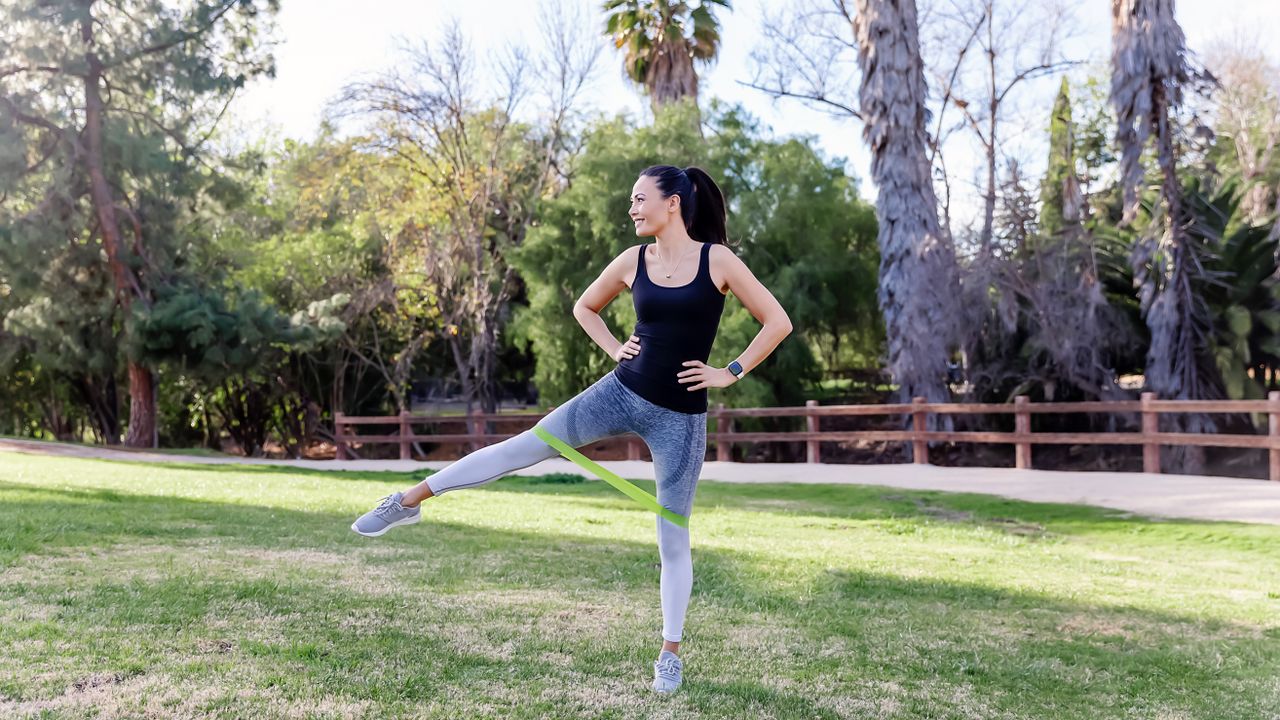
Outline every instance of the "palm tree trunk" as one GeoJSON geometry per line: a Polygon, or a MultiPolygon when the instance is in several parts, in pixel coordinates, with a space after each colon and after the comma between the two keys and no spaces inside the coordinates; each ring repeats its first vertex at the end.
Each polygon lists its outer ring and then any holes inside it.
{"type": "Polygon", "coordinates": [[[877,187],[878,240],[881,253],[878,298],[885,321],[888,343],[888,367],[897,383],[901,399],[922,396],[932,401],[948,401],[947,362],[955,325],[952,307],[959,292],[953,247],[940,226],[927,153],[925,84],[919,46],[915,0],[858,0],[854,28],[859,47],[858,62],[862,72],[860,99],[864,138],[872,151],[871,176],[877,187]]]}
{"type": "Polygon", "coordinates": [[[650,97],[651,107],[656,114],[661,107],[689,96],[696,102],[698,97],[697,75],[687,43],[682,40],[677,42],[667,41],[661,42],[647,77],[648,90],[650,97]]]}
{"type": "MultiPolygon", "coordinates": [[[[1174,18],[1174,0],[1113,0],[1113,30],[1111,102],[1117,114],[1117,142],[1120,150],[1125,221],[1134,218],[1145,173],[1140,160],[1148,138],[1153,136],[1161,178],[1160,189],[1165,222],[1147,230],[1162,235],[1145,238],[1144,242],[1156,244],[1153,253],[1141,252],[1138,257],[1150,257],[1150,268],[1139,274],[1143,287],[1145,317],[1151,336],[1144,375],[1146,387],[1164,399],[1206,399],[1216,385],[1208,375],[1212,364],[1205,351],[1206,320],[1199,315],[1191,277],[1193,260],[1176,169],[1176,151],[1171,124],[1171,109],[1181,103],[1181,84],[1187,80],[1184,34],[1174,18]]],[[[1204,453],[1200,447],[1173,448],[1171,466],[1183,472],[1196,473],[1203,471],[1204,453]]],[[[1215,424],[1206,415],[1177,415],[1169,421],[1175,431],[1210,431],[1215,424]]]]}

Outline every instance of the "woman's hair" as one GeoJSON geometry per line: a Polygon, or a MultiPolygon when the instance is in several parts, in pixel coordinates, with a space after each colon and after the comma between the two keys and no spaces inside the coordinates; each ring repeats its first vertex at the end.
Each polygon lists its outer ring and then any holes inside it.
{"type": "Polygon", "coordinates": [[[664,198],[679,194],[682,219],[689,234],[698,241],[725,244],[727,239],[726,230],[726,208],[723,194],[708,174],[700,168],[691,166],[684,169],[668,165],[655,165],[644,169],[639,175],[655,178],[657,186],[664,198]]]}

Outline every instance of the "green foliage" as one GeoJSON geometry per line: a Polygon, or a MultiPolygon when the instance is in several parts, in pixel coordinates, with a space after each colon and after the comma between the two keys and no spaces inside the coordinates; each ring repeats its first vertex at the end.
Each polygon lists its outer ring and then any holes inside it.
{"type": "Polygon", "coordinates": [[[265,302],[255,290],[230,299],[223,294],[188,285],[165,287],[156,293],[156,302],[149,308],[133,307],[134,331],[129,337],[134,354],[152,364],[168,362],[178,365],[182,371],[204,378],[220,378],[232,374],[241,374],[255,367],[270,367],[281,352],[312,349],[332,340],[345,329],[344,323],[333,315],[345,304],[343,296],[310,304],[307,309],[287,317],[265,302]]]}
{"type": "Polygon", "coordinates": [[[626,48],[625,71],[634,82],[647,86],[655,48],[662,45],[687,43],[688,49],[693,58],[706,61],[715,57],[720,45],[719,22],[712,10],[712,4],[728,9],[731,4],[726,0],[702,0],[692,10],[687,2],[641,2],[637,0],[604,0],[603,9],[606,13],[605,33],[613,39],[616,48],[626,48]]]}
{"type": "Polygon", "coordinates": [[[1041,185],[1041,202],[1039,229],[1045,236],[1052,237],[1062,231],[1064,225],[1063,210],[1065,189],[1076,182],[1075,146],[1068,81],[1064,76],[1051,113],[1049,133],[1049,158],[1045,177],[1041,185]]]}
{"type": "Polygon", "coordinates": [[[1197,255],[1202,258],[1202,272],[1195,279],[1195,295],[1206,307],[1213,329],[1207,339],[1216,369],[1228,399],[1265,398],[1265,369],[1280,366],[1280,280],[1277,276],[1277,252],[1280,248],[1269,226],[1253,224],[1242,210],[1242,199],[1249,188],[1236,177],[1213,183],[1188,182],[1183,191],[1192,220],[1189,235],[1198,246],[1197,255]]]}

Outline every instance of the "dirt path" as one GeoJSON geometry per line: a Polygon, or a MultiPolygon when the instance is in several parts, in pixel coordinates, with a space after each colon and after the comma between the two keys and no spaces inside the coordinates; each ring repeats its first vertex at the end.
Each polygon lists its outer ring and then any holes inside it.
{"type": "MultiPolygon", "coordinates": [[[[1080,472],[983,468],[961,468],[909,465],[858,465],[783,463],[734,463],[709,461],[704,464],[701,479],[721,482],[851,484],[874,485],[910,489],[981,493],[1029,501],[1094,505],[1146,515],[1275,524],[1280,526],[1280,482],[1221,477],[1107,472],[1080,472]]],[[[408,471],[446,467],[450,463],[388,460],[323,461],[258,459],[221,456],[182,455],[49,442],[0,438],[0,480],[3,476],[3,452],[148,462],[277,465],[327,470],[381,470],[408,471]]],[[[599,464],[624,477],[653,480],[653,464],[642,461],[605,461],[599,464]]],[[[554,472],[569,472],[593,477],[566,459],[551,459],[511,474],[516,475],[539,475],[554,472]]]]}

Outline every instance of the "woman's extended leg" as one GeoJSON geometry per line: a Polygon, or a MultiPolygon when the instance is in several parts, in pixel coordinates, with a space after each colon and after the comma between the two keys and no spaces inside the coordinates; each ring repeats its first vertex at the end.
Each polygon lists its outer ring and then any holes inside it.
{"type": "MultiPolygon", "coordinates": [[[[528,430],[497,444],[485,447],[460,459],[408,489],[384,497],[377,506],[356,520],[351,527],[354,532],[370,537],[380,536],[394,527],[417,523],[421,518],[420,500],[453,490],[485,484],[513,471],[555,456],[557,451],[528,430]]],[[[538,424],[574,448],[630,431],[633,423],[626,397],[621,394],[623,386],[611,372],[544,417],[538,424]]]]}
{"type": "Polygon", "coordinates": [[[414,507],[424,499],[452,490],[476,486],[490,482],[517,469],[524,468],[558,455],[557,451],[539,438],[530,430],[492,445],[483,447],[459,459],[405,491],[400,502],[404,507],[414,507]]]}
{"type": "MultiPolygon", "coordinates": [[[[400,501],[404,507],[414,507],[423,499],[454,490],[486,484],[511,472],[559,455],[558,451],[539,438],[530,429],[503,441],[480,449],[458,460],[405,491],[400,501]]],[[[619,405],[617,381],[610,373],[555,409],[539,422],[541,426],[573,447],[579,447],[607,437],[623,434],[629,430],[626,406],[619,405]]]]}

